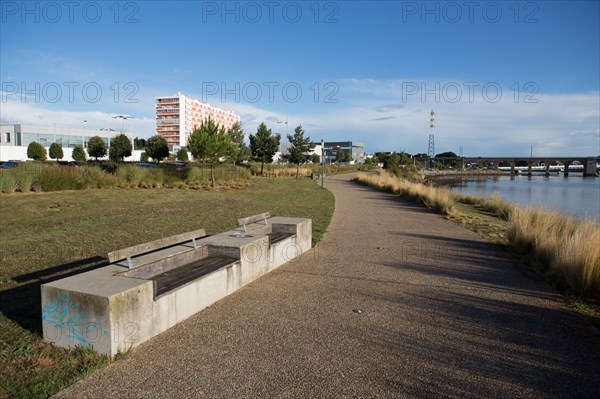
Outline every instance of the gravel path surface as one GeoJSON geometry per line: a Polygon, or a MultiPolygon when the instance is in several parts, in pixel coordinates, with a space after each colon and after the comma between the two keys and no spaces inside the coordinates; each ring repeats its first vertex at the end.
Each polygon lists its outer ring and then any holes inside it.
{"type": "Polygon", "coordinates": [[[541,398],[596,397],[600,389],[600,333],[579,315],[565,307],[558,293],[509,256],[472,233],[432,213],[390,195],[351,183],[349,174],[331,178],[326,185],[336,196],[336,211],[326,236],[315,248],[130,352],[126,359],[115,362],[56,395],[60,398],[136,398],[357,397],[431,397],[482,398],[505,397],[541,398]]]}

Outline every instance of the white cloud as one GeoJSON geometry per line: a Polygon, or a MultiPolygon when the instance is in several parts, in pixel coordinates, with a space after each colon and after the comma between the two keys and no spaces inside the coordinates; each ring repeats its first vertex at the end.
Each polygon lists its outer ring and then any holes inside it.
{"type": "MultiPolygon", "coordinates": [[[[0,117],[3,122],[18,123],[28,122],[32,123],[51,124],[89,128],[94,129],[107,128],[111,128],[117,131],[121,130],[124,122],[120,119],[114,119],[112,114],[100,111],[70,111],[49,109],[44,107],[39,104],[10,100],[3,98],[2,109],[0,113],[0,117]]],[[[149,137],[155,133],[155,122],[154,118],[144,118],[127,119],[124,124],[124,128],[131,137],[149,137]]]]}
{"type": "MultiPolygon", "coordinates": [[[[285,135],[286,125],[277,121],[288,121],[288,134],[300,123],[313,141],[349,140],[363,142],[367,151],[394,151],[405,150],[412,153],[427,152],[429,128],[429,113],[433,107],[436,114],[436,152],[453,151],[457,153],[462,146],[466,156],[526,156],[533,144],[535,156],[587,156],[600,154],[600,97],[598,93],[560,94],[534,94],[535,103],[524,103],[524,93],[519,93],[518,102],[509,87],[500,86],[503,94],[497,102],[492,102],[477,90],[471,98],[466,92],[456,101],[451,101],[449,92],[439,93],[437,101],[432,93],[422,98],[421,93],[406,95],[406,81],[395,80],[379,81],[373,79],[359,80],[340,80],[339,104],[312,104],[309,110],[299,105],[287,114],[244,103],[213,104],[240,114],[246,135],[254,133],[260,122],[265,122],[275,132],[285,135]]],[[[43,104],[22,102],[17,99],[3,97],[1,116],[5,120],[81,125],[85,119],[90,127],[104,127],[121,128],[121,121],[112,119],[112,113],[100,110],[94,112],[53,110],[43,104]]],[[[125,126],[133,136],[148,137],[155,133],[154,98],[148,90],[144,90],[135,112],[136,119],[126,120],[125,126]]],[[[428,82],[426,88],[436,88],[435,83],[428,82]]],[[[274,104],[273,108],[281,109],[281,104],[274,104]]],[[[440,89],[449,82],[440,82],[440,89]]],[[[457,82],[458,86],[467,87],[461,82],[457,82]]]]}

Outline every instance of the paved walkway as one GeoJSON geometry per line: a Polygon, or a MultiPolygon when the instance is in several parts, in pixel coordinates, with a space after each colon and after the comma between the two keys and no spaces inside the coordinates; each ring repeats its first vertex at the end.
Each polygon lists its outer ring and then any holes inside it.
{"type": "Polygon", "coordinates": [[[476,398],[509,397],[539,398],[596,397],[600,384],[600,334],[581,317],[564,306],[559,296],[534,274],[469,231],[419,207],[404,202],[393,196],[356,185],[345,175],[332,178],[327,185],[336,196],[336,212],[325,238],[312,250],[132,351],[125,360],[115,362],[57,395],[62,398],[105,397],[115,398],[226,397],[333,397],[437,397],[476,398]]]}

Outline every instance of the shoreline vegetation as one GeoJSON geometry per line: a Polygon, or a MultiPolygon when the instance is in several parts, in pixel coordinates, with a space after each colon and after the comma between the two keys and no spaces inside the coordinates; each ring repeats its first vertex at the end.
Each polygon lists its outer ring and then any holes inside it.
{"type": "Polygon", "coordinates": [[[399,195],[404,198],[422,204],[428,208],[478,233],[488,240],[505,248],[515,256],[527,263],[566,296],[572,303],[573,307],[577,308],[593,318],[593,323],[600,326],[600,313],[598,307],[600,294],[600,225],[593,220],[572,218],[560,213],[542,208],[523,207],[516,205],[497,196],[481,197],[457,194],[447,188],[439,187],[399,178],[389,173],[383,171],[376,174],[358,174],[353,180],[359,183],[384,191],[399,195]]]}
{"type": "Polygon", "coordinates": [[[465,169],[461,170],[459,169],[455,170],[443,169],[439,170],[435,169],[427,169],[420,171],[424,176],[429,179],[440,178],[448,178],[466,176],[508,176],[511,174],[508,172],[495,169],[465,169]]]}

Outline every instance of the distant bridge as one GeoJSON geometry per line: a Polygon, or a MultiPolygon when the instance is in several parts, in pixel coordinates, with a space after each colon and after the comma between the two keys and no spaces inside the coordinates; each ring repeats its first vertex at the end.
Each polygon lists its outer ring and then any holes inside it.
{"type": "Polygon", "coordinates": [[[533,171],[540,168],[533,165],[544,165],[546,174],[549,175],[552,169],[556,170],[556,166],[562,165],[564,171],[564,175],[567,176],[569,172],[569,167],[573,164],[582,165],[583,172],[584,176],[596,176],[598,168],[596,157],[435,157],[434,159],[443,163],[452,162],[454,161],[460,163],[464,166],[468,164],[475,164],[480,165],[484,163],[488,165],[497,167],[501,164],[505,164],[506,169],[510,168],[511,172],[515,173],[522,168],[516,167],[517,163],[527,164],[526,168],[529,174],[533,171]]]}

